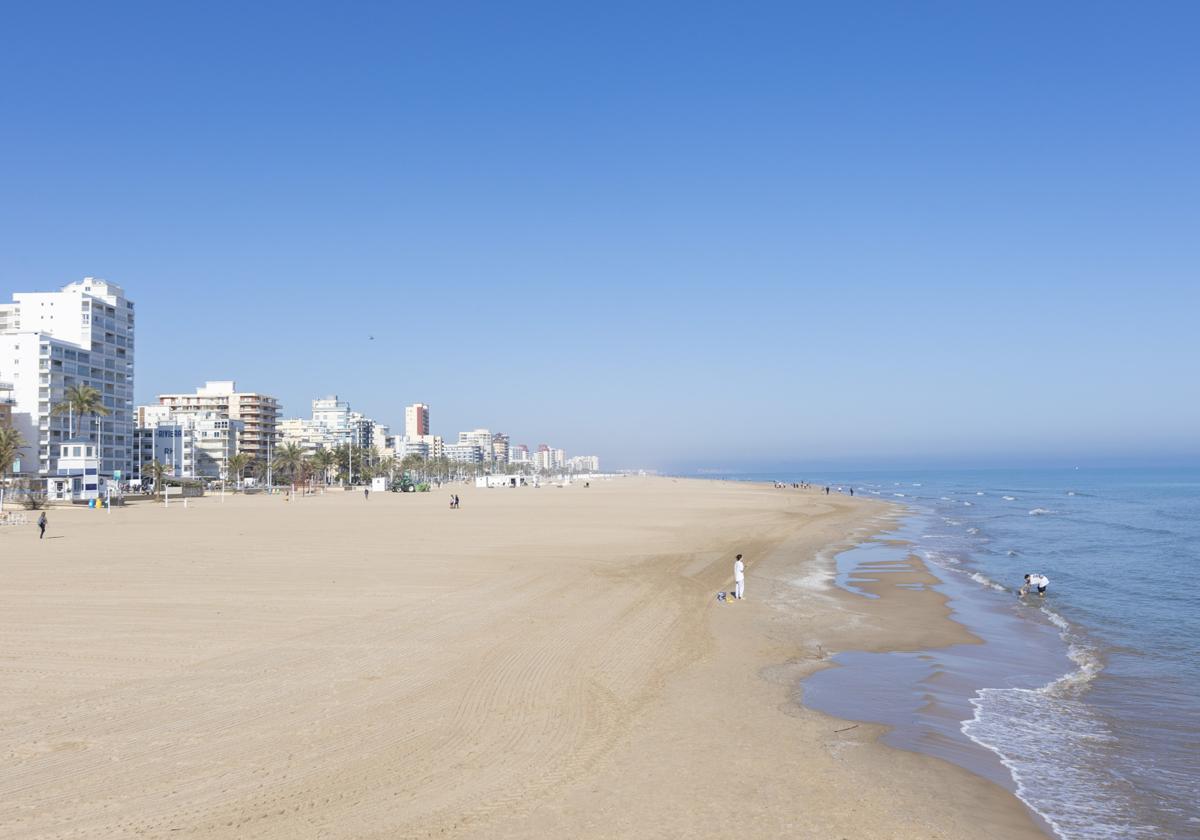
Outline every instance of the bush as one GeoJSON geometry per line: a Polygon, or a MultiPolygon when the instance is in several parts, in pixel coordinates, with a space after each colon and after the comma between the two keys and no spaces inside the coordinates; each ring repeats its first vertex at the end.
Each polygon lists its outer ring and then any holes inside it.
{"type": "Polygon", "coordinates": [[[48,506],[48,499],[46,491],[37,487],[36,485],[32,485],[27,481],[22,481],[17,485],[16,493],[19,498],[20,503],[25,510],[41,510],[48,506]]]}

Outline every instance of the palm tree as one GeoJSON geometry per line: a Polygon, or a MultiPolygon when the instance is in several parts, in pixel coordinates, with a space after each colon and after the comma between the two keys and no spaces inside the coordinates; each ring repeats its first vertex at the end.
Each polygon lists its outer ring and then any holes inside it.
{"type": "Polygon", "coordinates": [[[67,387],[62,401],[53,406],[51,413],[55,415],[68,414],[68,420],[69,424],[68,437],[74,437],[73,424],[73,416],[78,415],[81,420],[87,415],[106,416],[110,414],[110,410],[103,404],[101,392],[84,383],[67,387]]]}
{"type": "Polygon", "coordinates": [[[27,443],[19,431],[12,427],[0,425],[0,480],[8,475],[13,463],[17,460],[20,454],[26,447],[27,443]]]}
{"type": "Polygon", "coordinates": [[[286,443],[275,448],[275,458],[273,464],[273,470],[286,476],[290,482],[294,483],[297,472],[304,460],[303,450],[295,443],[286,443]]]}
{"type": "Polygon", "coordinates": [[[154,480],[156,492],[163,493],[165,490],[165,478],[169,471],[168,466],[156,460],[146,461],[142,466],[142,476],[149,474],[154,480]]]}
{"type": "Polygon", "coordinates": [[[330,471],[336,465],[337,457],[334,451],[326,449],[321,449],[311,457],[315,467],[319,469],[322,474],[323,483],[327,486],[331,483],[330,471]]]}
{"type": "Polygon", "coordinates": [[[253,459],[248,453],[243,452],[239,452],[228,457],[226,465],[226,481],[231,475],[235,477],[235,489],[241,489],[242,479],[245,471],[253,459]]]}
{"type": "Polygon", "coordinates": [[[380,460],[377,465],[378,474],[387,476],[389,483],[394,478],[397,467],[397,461],[394,456],[389,456],[380,460]]]}

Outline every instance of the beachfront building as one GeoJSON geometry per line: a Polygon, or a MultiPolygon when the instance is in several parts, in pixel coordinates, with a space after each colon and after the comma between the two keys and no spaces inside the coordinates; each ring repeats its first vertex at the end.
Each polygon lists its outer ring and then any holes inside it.
{"type": "Polygon", "coordinates": [[[491,455],[493,462],[498,466],[503,466],[508,464],[510,460],[510,440],[508,435],[503,433],[497,433],[492,436],[491,455]]]}
{"type": "Polygon", "coordinates": [[[530,454],[528,445],[523,444],[509,447],[509,459],[510,463],[522,465],[532,465],[533,460],[530,454]]]}
{"type": "Polygon", "coordinates": [[[208,381],[193,393],[163,394],[158,396],[159,404],[175,412],[191,413],[200,412],[212,412],[225,419],[239,422],[240,436],[237,443],[238,450],[257,462],[264,463],[270,459],[273,442],[277,442],[280,408],[277,398],[262,393],[238,391],[234,380],[208,381]]]}
{"type": "Polygon", "coordinates": [[[244,431],[244,422],[228,418],[220,411],[181,411],[160,404],[153,406],[140,406],[137,411],[138,421],[136,444],[139,459],[135,476],[142,478],[141,466],[152,459],[167,465],[171,475],[190,478],[215,479],[227,478],[227,466],[229,459],[239,451],[239,441],[244,431]]]}
{"type": "Polygon", "coordinates": [[[429,427],[429,405],[418,403],[405,407],[405,430],[404,437],[409,440],[418,440],[430,434],[429,427]]]}
{"type": "Polygon", "coordinates": [[[580,456],[574,456],[567,460],[566,464],[569,471],[579,473],[592,473],[599,472],[600,469],[598,456],[592,455],[582,455],[580,456]]]}
{"type": "Polygon", "coordinates": [[[418,440],[410,441],[402,438],[393,449],[392,455],[399,460],[411,456],[415,456],[424,459],[428,459],[431,457],[429,444],[422,440],[418,440]]]}
{"type": "Polygon", "coordinates": [[[480,452],[479,461],[491,464],[493,455],[492,435],[489,430],[480,428],[467,432],[459,432],[458,437],[458,446],[476,446],[480,452]]]}
{"type": "Polygon", "coordinates": [[[343,438],[324,426],[305,418],[289,418],[281,421],[278,425],[278,435],[275,446],[288,444],[296,445],[307,454],[313,454],[322,450],[335,448],[343,438]]]}
{"type": "Polygon", "coordinates": [[[46,477],[57,476],[62,443],[89,440],[95,451],[100,476],[128,476],[133,464],[134,305],[118,285],[91,277],[67,285],[57,292],[14,293],[12,303],[0,304],[0,379],[11,384],[11,423],[30,444],[28,461],[22,471],[46,477]],[[70,387],[83,385],[96,389],[108,415],[83,417],[52,413],[70,387]]]}
{"type": "Polygon", "coordinates": [[[352,411],[349,403],[333,395],[313,400],[311,418],[295,418],[284,420],[279,424],[280,442],[295,444],[308,453],[335,448],[345,445],[378,449],[386,446],[388,428],[358,412],[352,411]]]}
{"type": "Polygon", "coordinates": [[[454,463],[471,463],[480,464],[484,462],[484,449],[476,443],[459,443],[444,444],[444,456],[454,463]]]}

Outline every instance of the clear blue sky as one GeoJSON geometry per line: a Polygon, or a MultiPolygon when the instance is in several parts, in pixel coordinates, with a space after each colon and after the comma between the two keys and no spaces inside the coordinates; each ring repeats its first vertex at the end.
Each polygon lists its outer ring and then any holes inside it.
{"type": "Polygon", "coordinates": [[[1015,460],[1200,456],[1200,14],[1195,3],[823,3],[454,3],[16,4],[6,10],[0,72],[0,292],[49,288],[91,274],[123,284],[139,307],[138,401],[221,377],[279,395],[293,417],[328,391],[398,427],[405,402],[430,402],[438,434],[479,426],[602,456],[608,465],[729,468],[781,461],[1010,463],[1015,460]]]}

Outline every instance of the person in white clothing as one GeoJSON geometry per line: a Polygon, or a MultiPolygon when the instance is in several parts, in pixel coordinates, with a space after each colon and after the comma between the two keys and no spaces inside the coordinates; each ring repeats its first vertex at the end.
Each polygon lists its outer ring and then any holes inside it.
{"type": "Polygon", "coordinates": [[[1044,598],[1050,580],[1044,575],[1040,573],[1025,574],[1025,582],[1018,593],[1022,597],[1036,589],[1039,597],[1044,598]]]}
{"type": "Polygon", "coordinates": [[[742,560],[742,555],[738,554],[735,559],[734,568],[735,594],[735,599],[742,599],[744,595],[744,564],[742,560]]]}

